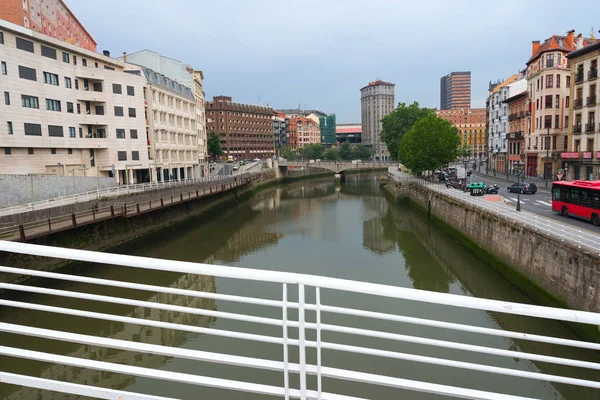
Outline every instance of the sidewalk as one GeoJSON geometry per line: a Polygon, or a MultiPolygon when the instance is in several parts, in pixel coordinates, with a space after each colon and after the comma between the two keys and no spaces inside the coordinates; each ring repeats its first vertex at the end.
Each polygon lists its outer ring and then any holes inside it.
{"type": "MultiPolygon", "coordinates": [[[[509,182],[518,182],[518,177],[514,175],[509,174],[507,179],[506,173],[495,172],[497,173],[494,177],[494,173],[490,170],[487,174],[483,168],[480,173],[477,169],[472,169],[473,173],[483,176],[493,177],[497,179],[503,180],[509,182]]],[[[531,177],[525,177],[524,181],[533,182],[540,184],[544,184],[545,180],[543,179],[531,177]]],[[[552,180],[550,178],[547,183],[551,184],[552,180]]],[[[519,178],[521,181],[523,179],[519,178]]]]}

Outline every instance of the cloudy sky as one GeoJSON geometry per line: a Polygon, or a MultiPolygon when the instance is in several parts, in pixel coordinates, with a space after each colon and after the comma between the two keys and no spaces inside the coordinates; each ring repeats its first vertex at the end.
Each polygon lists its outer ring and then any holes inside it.
{"type": "Polygon", "coordinates": [[[86,0],[65,0],[100,45],[98,50],[109,49],[114,57],[148,48],[204,70],[206,96],[230,95],[238,102],[268,104],[275,108],[307,107],[336,113],[338,122],[360,122],[360,88],[377,77],[396,84],[396,102],[417,102],[430,107],[439,107],[439,78],[451,71],[471,70],[472,74],[472,107],[484,106],[489,81],[504,78],[522,68],[530,55],[532,40],[539,40],[574,29],[588,36],[593,26],[598,38],[600,2],[591,1],[569,6],[562,0],[504,0],[500,2],[473,0],[207,0],[103,0],[99,3],[86,0]]]}

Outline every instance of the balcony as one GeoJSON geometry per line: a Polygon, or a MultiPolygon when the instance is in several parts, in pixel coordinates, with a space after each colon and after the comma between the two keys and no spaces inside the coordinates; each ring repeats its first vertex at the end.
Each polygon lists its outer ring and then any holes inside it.
{"type": "Polygon", "coordinates": [[[589,123],[591,124],[586,124],[585,128],[585,132],[587,133],[591,132],[595,132],[595,123],[589,123]]]}
{"type": "MultiPolygon", "coordinates": [[[[526,116],[526,112],[526,111],[522,111],[520,112],[519,113],[519,118],[522,118],[526,116]]],[[[527,110],[527,114],[528,113],[527,115],[530,115],[530,114],[527,110]]]]}
{"type": "Polygon", "coordinates": [[[579,84],[583,82],[584,80],[584,75],[583,71],[582,71],[575,73],[575,84],[579,84]]]}
{"type": "Polygon", "coordinates": [[[591,68],[589,72],[588,70],[588,80],[592,80],[597,78],[598,74],[598,72],[597,68],[593,68],[592,70],[591,68]]]}
{"type": "Polygon", "coordinates": [[[579,123],[573,126],[573,133],[576,134],[580,134],[582,131],[582,127],[581,123],[579,123]]]}
{"type": "Polygon", "coordinates": [[[596,103],[596,95],[587,97],[586,105],[589,106],[595,105],[596,103]]]}
{"type": "Polygon", "coordinates": [[[577,109],[582,107],[583,105],[583,98],[579,98],[574,100],[574,108],[577,109]]]}
{"type": "Polygon", "coordinates": [[[509,122],[510,121],[514,120],[518,118],[518,114],[516,113],[512,113],[514,114],[510,114],[508,117],[509,122]]]}

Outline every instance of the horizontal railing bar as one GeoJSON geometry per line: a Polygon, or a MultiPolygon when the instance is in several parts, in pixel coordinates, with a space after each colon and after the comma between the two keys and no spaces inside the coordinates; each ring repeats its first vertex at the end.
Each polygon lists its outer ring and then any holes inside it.
{"type": "MultiPolygon", "coordinates": [[[[283,302],[281,301],[223,294],[168,287],[111,280],[50,272],[19,268],[0,266],[0,272],[25,275],[53,279],[116,287],[146,291],[172,294],[184,296],[205,298],[235,302],[276,307],[283,307],[283,302]]],[[[298,308],[297,303],[288,303],[288,306],[298,308]]]]}
{"type": "MultiPolygon", "coordinates": [[[[328,367],[321,367],[321,375],[328,377],[348,381],[373,384],[414,391],[434,394],[458,398],[481,400],[535,400],[532,398],[515,396],[511,395],[481,391],[479,390],[462,388],[425,382],[393,377],[328,367]]],[[[314,374],[317,372],[311,369],[311,373],[314,374]]]]}
{"type": "MultiPolygon", "coordinates": [[[[466,325],[448,322],[405,316],[384,313],[371,311],[354,309],[332,306],[320,305],[321,312],[327,312],[346,315],[358,316],[368,318],[385,320],[441,328],[488,335],[553,344],[590,349],[595,350],[600,350],[600,343],[596,343],[566,339],[512,331],[505,331],[497,329],[466,325]]],[[[306,308],[310,310],[314,310],[316,305],[307,303],[306,308]]]]}
{"type": "MultiPolygon", "coordinates": [[[[119,322],[177,330],[210,335],[276,344],[283,344],[283,339],[276,337],[208,328],[199,327],[181,324],[122,316],[117,315],[78,310],[45,305],[7,300],[0,299],[0,305],[68,315],[119,322]]],[[[289,339],[287,343],[297,345],[298,341],[289,339]]]]}
{"type": "Polygon", "coordinates": [[[0,370],[0,383],[4,383],[29,387],[88,397],[110,400],[177,400],[174,398],[162,397],[98,387],[78,384],[35,377],[4,372],[0,370]]]}
{"type": "MultiPolygon", "coordinates": [[[[567,384],[578,386],[600,389],[600,382],[540,373],[527,371],[515,370],[507,368],[485,365],[426,356],[377,349],[357,346],[339,344],[321,341],[321,348],[339,351],[390,358],[409,361],[470,370],[510,376],[567,384]]],[[[306,341],[306,346],[315,347],[318,345],[313,341],[306,341]]]]}
{"type": "Polygon", "coordinates": [[[5,241],[0,241],[0,250],[10,252],[123,266],[156,270],[196,274],[238,279],[279,283],[302,284],[309,286],[401,299],[466,308],[566,321],[600,325],[600,314],[589,312],[539,306],[442,293],[377,284],[311,275],[273,271],[176,261],[107,253],[100,253],[84,250],[71,249],[5,241]]]}
{"type": "MultiPolygon", "coordinates": [[[[329,324],[321,324],[321,331],[344,333],[398,341],[439,347],[480,353],[507,357],[518,358],[577,367],[591,369],[600,370],[600,363],[596,363],[571,359],[515,351],[461,343],[421,337],[391,333],[329,324]]],[[[312,323],[306,323],[305,328],[316,329],[316,324],[312,323]]]]}
{"type": "Polygon", "coordinates": [[[196,308],[153,302],[101,295],[79,292],[75,292],[24,285],[4,283],[0,283],[0,289],[4,289],[57,296],[116,304],[178,312],[196,315],[202,315],[235,320],[253,323],[276,326],[283,326],[283,321],[275,319],[241,314],[210,310],[201,308],[196,308]]]}

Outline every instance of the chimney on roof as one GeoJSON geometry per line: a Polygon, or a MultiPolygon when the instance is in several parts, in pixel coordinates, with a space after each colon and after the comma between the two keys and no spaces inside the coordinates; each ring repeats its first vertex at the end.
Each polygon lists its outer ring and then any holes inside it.
{"type": "Polygon", "coordinates": [[[574,47],[574,30],[571,30],[567,32],[567,36],[566,41],[567,46],[571,48],[574,47]]]}
{"type": "Polygon", "coordinates": [[[110,52],[107,50],[103,50],[103,55],[107,57],[110,57],[110,52]]]}
{"type": "Polygon", "coordinates": [[[580,34],[577,36],[576,45],[576,49],[580,49],[583,48],[583,38],[582,34],[580,34]]]}
{"type": "Polygon", "coordinates": [[[540,47],[540,41],[532,41],[532,56],[534,56],[536,54],[540,47]]]}
{"type": "Polygon", "coordinates": [[[124,62],[127,62],[127,53],[125,52],[123,52],[123,58],[124,62]]]}

